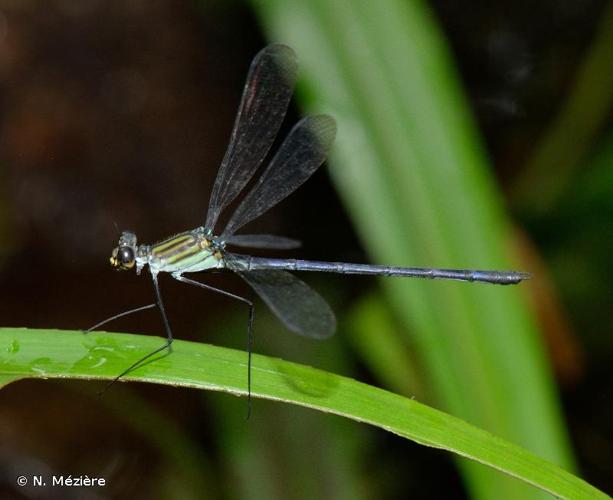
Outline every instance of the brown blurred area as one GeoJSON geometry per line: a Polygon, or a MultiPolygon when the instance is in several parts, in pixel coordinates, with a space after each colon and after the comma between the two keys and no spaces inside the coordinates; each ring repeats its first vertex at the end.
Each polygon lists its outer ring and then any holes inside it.
{"type": "Polygon", "coordinates": [[[142,297],[141,280],[108,272],[108,258],[121,230],[135,230],[141,242],[151,242],[203,223],[210,187],[227,142],[250,59],[262,44],[247,11],[239,11],[233,21],[242,36],[234,37],[234,30],[215,30],[228,13],[207,9],[205,16],[190,2],[91,2],[12,2],[2,10],[4,31],[0,55],[2,76],[2,139],[0,151],[4,180],[2,194],[8,211],[3,270],[14,290],[7,298],[14,325],[80,327],[107,310],[122,297],[142,297]],[[48,300],[61,281],[62,294],[48,300]],[[28,295],[32,303],[26,304],[19,298],[28,295]],[[89,306],[79,299],[87,293],[89,306]],[[68,317],[66,307],[73,307],[68,317]]]}
{"type": "MultiPolygon", "coordinates": [[[[226,145],[249,61],[263,43],[249,12],[241,4],[211,6],[203,13],[195,2],[139,1],[0,1],[0,202],[2,247],[0,251],[1,315],[4,326],[86,328],[109,315],[152,300],[149,280],[110,271],[107,260],[122,228],[135,230],[142,241],[153,241],[202,223],[212,180],[226,145]]],[[[163,498],[155,478],[164,472],[157,453],[127,426],[115,420],[96,395],[96,385],[20,382],[0,394],[0,465],[4,479],[0,488],[2,498],[36,496],[35,490],[15,490],[13,472],[33,468],[59,473],[96,473],[107,478],[110,487],[86,497],[86,491],[56,493],[57,498],[122,497],[163,498]]],[[[224,307],[225,301],[195,293],[174,293],[177,287],[165,291],[175,330],[181,338],[191,338],[197,314],[219,311],[218,307],[203,307],[204,301],[224,307]]],[[[144,396],[154,399],[165,414],[189,427],[202,418],[198,392],[139,387],[144,396]]],[[[113,326],[120,330],[145,332],[161,335],[157,314],[144,314],[113,326]]],[[[108,392],[103,398],[118,399],[121,390],[108,392]]],[[[242,348],[243,338],[234,340],[242,348]]]]}
{"type": "MultiPolygon", "coordinates": [[[[249,10],[242,3],[212,2],[204,7],[196,2],[71,0],[5,1],[0,1],[0,257],[0,307],[3,326],[82,329],[121,311],[153,301],[153,292],[148,278],[111,271],[108,260],[122,229],[134,230],[142,242],[152,242],[203,223],[211,185],[226,147],[250,60],[265,43],[249,10]]],[[[160,487],[173,473],[165,459],[134,428],[121,421],[123,388],[112,389],[99,399],[96,384],[25,381],[10,385],[0,393],[0,497],[28,498],[42,492],[31,489],[15,489],[15,474],[23,469],[75,474],[96,472],[106,478],[110,487],[90,494],[122,498],[166,498],[160,487]]],[[[243,310],[224,299],[162,279],[161,286],[176,337],[203,340],[243,349],[246,337],[229,338],[222,329],[224,311],[243,310]],[[196,332],[204,326],[209,335],[204,340],[196,332]]],[[[327,213],[330,228],[319,228],[310,250],[326,249],[326,237],[340,224],[347,228],[333,233],[356,249],[355,239],[323,173],[318,173],[303,190],[261,221],[266,231],[307,239],[310,230],[301,227],[303,217],[327,213]]],[[[130,384],[130,388],[145,399],[204,450],[216,446],[209,438],[201,393],[130,384]]],[[[149,312],[110,324],[108,329],[163,335],[158,314],[149,312]]],[[[246,290],[234,280],[216,276],[211,279],[231,290],[246,290]]],[[[83,498],[84,489],[72,497],[65,489],[58,498],[83,498]]],[[[205,477],[216,471],[201,471],[205,477]]]]}

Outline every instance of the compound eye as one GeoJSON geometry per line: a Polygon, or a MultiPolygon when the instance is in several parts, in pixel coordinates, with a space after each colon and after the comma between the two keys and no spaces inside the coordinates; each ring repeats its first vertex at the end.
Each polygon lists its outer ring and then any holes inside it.
{"type": "Polygon", "coordinates": [[[135,257],[134,256],[134,252],[132,248],[128,247],[121,247],[118,251],[117,257],[120,263],[121,267],[126,268],[131,268],[134,264],[135,257]]]}
{"type": "Polygon", "coordinates": [[[127,270],[133,268],[135,264],[135,260],[134,249],[130,247],[124,246],[114,248],[110,259],[110,263],[113,268],[117,270],[127,270]]]}

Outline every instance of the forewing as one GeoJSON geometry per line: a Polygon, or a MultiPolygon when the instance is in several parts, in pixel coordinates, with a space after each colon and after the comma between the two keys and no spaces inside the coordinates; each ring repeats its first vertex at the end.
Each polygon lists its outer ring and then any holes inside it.
{"type": "Polygon", "coordinates": [[[239,235],[232,235],[225,240],[227,244],[242,247],[265,249],[269,249],[286,250],[299,248],[301,245],[301,241],[290,238],[275,235],[261,234],[247,235],[249,234],[243,234],[239,235]]]}
{"type": "Polygon", "coordinates": [[[240,228],[278,203],[294,191],[311,176],[324,161],[333,143],[336,133],[336,124],[332,117],[325,115],[315,115],[304,118],[295,125],[268,166],[264,171],[253,188],[242,201],[232,216],[223,232],[223,236],[232,235],[240,228]]]}
{"type": "Polygon", "coordinates": [[[286,113],[296,80],[297,70],[296,56],[292,48],[279,44],[273,44],[262,49],[255,57],[250,67],[228,148],[217,175],[210,198],[205,227],[213,230],[222,210],[231,203],[252,177],[271,147],[286,113]]]}
{"type": "Polygon", "coordinates": [[[276,270],[246,271],[235,270],[256,292],[285,326],[293,332],[306,337],[321,339],[326,338],[334,334],[336,327],[336,320],[333,312],[325,300],[305,283],[288,272],[276,270]]]}

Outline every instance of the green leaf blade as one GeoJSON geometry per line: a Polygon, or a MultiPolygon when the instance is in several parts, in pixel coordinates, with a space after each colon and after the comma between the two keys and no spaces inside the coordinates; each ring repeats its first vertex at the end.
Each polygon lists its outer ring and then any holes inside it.
{"type": "MultiPolygon", "coordinates": [[[[560,498],[607,498],[605,494],[565,471],[533,454],[449,415],[412,400],[357,381],[313,368],[259,355],[253,355],[253,396],[290,403],[342,416],[378,427],[421,444],[450,451],[492,467],[536,486],[560,498]]],[[[128,334],[106,333],[85,334],[73,331],[0,328],[0,377],[15,379],[24,378],[112,379],[129,364],[162,344],[162,338],[128,334]]],[[[173,345],[173,352],[144,365],[124,378],[128,380],[219,391],[237,395],[246,395],[246,353],[220,347],[177,340],[173,345]]]]}

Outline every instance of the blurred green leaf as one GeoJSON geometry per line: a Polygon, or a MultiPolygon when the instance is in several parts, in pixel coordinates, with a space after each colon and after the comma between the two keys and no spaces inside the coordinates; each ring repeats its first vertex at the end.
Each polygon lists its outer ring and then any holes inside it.
{"type": "Polygon", "coordinates": [[[421,375],[414,363],[405,338],[395,323],[383,298],[375,294],[370,294],[359,302],[351,311],[348,319],[350,339],[364,361],[377,376],[381,383],[398,394],[419,397],[426,397],[422,386],[421,375]],[[373,343],[373,335],[378,339],[373,343]]]}
{"type": "MultiPolygon", "coordinates": [[[[269,357],[253,355],[253,396],[291,403],[343,416],[379,427],[421,444],[454,452],[500,470],[562,498],[606,498],[605,494],[554,465],[516,446],[451,416],[417,402],[341,376],[269,357]]],[[[0,375],[18,378],[111,379],[130,363],[159,346],[164,340],[155,337],[112,333],[94,333],[86,335],[81,332],[70,331],[0,328],[0,375]]],[[[173,352],[141,367],[124,378],[128,380],[213,390],[239,395],[246,395],[246,353],[209,345],[175,340],[173,352]]]]}
{"type": "MultiPolygon", "coordinates": [[[[521,269],[509,248],[512,241],[511,226],[463,95],[445,42],[427,5],[418,1],[390,0],[384,3],[367,0],[252,0],[270,40],[291,45],[299,56],[303,81],[300,94],[308,111],[329,113],[338,120],[338,139],[329,170],[373,262],[393,265],[458,268],[521,269]]],[[[417,353],[434,400],[452,414],[522,445],[568,469],[574,466],[549,366],[534,319],[521,286],[509,288],[388,278],[381,281],[396,315],[417,353]]],[[[525,498],[531,493],[519,485],[469,463],[460,461],[470,493],[479,498],[525,498]]]]}

